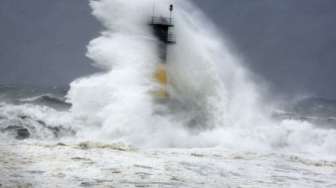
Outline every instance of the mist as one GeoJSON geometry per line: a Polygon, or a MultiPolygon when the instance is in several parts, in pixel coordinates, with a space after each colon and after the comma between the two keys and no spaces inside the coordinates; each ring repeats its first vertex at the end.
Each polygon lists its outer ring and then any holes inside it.
{"type": "MultiPolygon", "coordinates": [[[[235,50],[245,65],[262,80],[266,81],[272,94],[289,97],[305,95],[332,98],[336,98],[336,90],[333,83],[336,78],[334,73],[335,67],[336,35],[334,20],[336,16],[334,9],[336,4],[333,0],[317,1],[312,0],[256,1],[229,0],[225,1],[216,0],[208,1],[194,0],[214,22],[223,36],[229,41],[231,48],[235,50]]],[[[60,0],[56,1],[50,0],[33,0],[28,2],[17,0],[1,0],[0,5],[0,20],[1,24],[0,37],[0,83],[5,84],[34,85],[41,86],[65,86],[78,77],[99,71],[94,67],[90,65],[90,60],[85,56],[87,43],[93,38],[98,36],[101,26],[91,15],[91,11],[87,1],[77,0],[70,1],[60,0]]]]}

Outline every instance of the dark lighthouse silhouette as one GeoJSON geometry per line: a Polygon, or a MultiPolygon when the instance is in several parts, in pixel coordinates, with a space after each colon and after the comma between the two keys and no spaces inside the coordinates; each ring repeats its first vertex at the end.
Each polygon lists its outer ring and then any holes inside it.
{"type": "Polygon", "coordinates": [[[171,28],[175,27],[174,26],[172,17],[172,13],[174,8],[171,4],[169,8],[170,12],[170,16],[169,18],[165,17],[155,17],[155,15],[153,15],[150,26],[151,25],[152,26],[154,35],[158,39],[159,43],[159,47],[161,60],[165,62],[167,57],[167,46],[171,44],[175,44],[177,42],[174,40],[174,36],[172,33],[171,28]]]}
{"type": "Polygon", "coordinates": [[[170,13],[170,17],[156,17],[154,14],[151,20],[150,26],[152,27],[153,33],[157,40],[158,46],[158,51],[161,62],[159,62],[159,64],[154,75],[154,79],[159,83],[159,87],[161,87],[156,91],[154,92],[154,96],[158,99],[167,99],[169,98],[169,94],[167,90],[167,87],[169,82],[169,78],[166,70],[167,58],[168,46],[176,43],[174,36],[172,32],[172,28],[174,27],[172,16],[173,11],[174,9],[173,5],[170,5],[169,8],[170,13]]]}

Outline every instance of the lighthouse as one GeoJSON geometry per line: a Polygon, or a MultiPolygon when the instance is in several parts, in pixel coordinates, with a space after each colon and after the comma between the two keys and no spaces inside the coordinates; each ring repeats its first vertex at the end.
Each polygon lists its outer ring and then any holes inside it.
{"type": "Polygon", "coordinates": [[[170,13],[170,17],[157,17],[153,14],[150,25],[152,28],[153,33],[157,40],[157,42],[158,46],[157,46],[160,59],[160,61],[157,66],[154,76],[155,81],[157,81],[159,85],[159,89],[156,91],[154,91],[154,96],[159,99],[167,99],[169,98],[169,94],[167,90],[167,88],[169,80],[166,69],[167,59],[167,54],[168,46],[176,43],[175,39],[174,41],[174,36],[172,32],[172,29],[174,26],[172,15],[174,9],[173,5],[170,5],[169,8],[170,13]]]}

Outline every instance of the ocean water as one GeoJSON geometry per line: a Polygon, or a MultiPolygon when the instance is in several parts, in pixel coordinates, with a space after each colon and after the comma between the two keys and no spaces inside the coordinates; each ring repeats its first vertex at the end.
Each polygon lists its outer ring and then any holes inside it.
{"type": "Polygon", "coordinates": [[[0,85],[0,187],[222,187],[336,187],[336,130],[333,122],[335,118],[330,101],[321,105],[328,106],[328,114],[313,114],[279,110],[275,101],[265,100],[262,93],[264,86],[256,83],[253,75],[245,67],[239,56],[231,49],[223,35],[218,33],[214,24],[190,1],[163,1],[141,0],[136,1],[114,0],[91,0],[90,4],[93,14],[105,28],[99,37],[89,42],[87,55],[92,61],[93,65],[102,68],[103,72],[74,80],[68,88],[46,88],[0,85]],[[167,66],[170,100],[164,103],[157,102],[150,93],[158,87],[153,78],[153,74],[160,59],[158,53],[157,42],[148,25],[154,10],[155,16],[169,16],[168,6],[171,2],[175,5],[173,32],[177,43],[168,48],[167,66]],[[327,126],[324,121],[312,121],[317,118],[326,118],[327,126]]]}

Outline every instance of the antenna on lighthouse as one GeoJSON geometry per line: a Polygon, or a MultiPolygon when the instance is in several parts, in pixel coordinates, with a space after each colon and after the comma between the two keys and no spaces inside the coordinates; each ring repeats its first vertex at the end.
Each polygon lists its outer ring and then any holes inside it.
{"type": "Polygon", "coordinates": [[[171,3],[169,7],[170,15],[170,21],[172,24],[172,13],[174,9],[173,3],[172,5],[171,3]]]}

